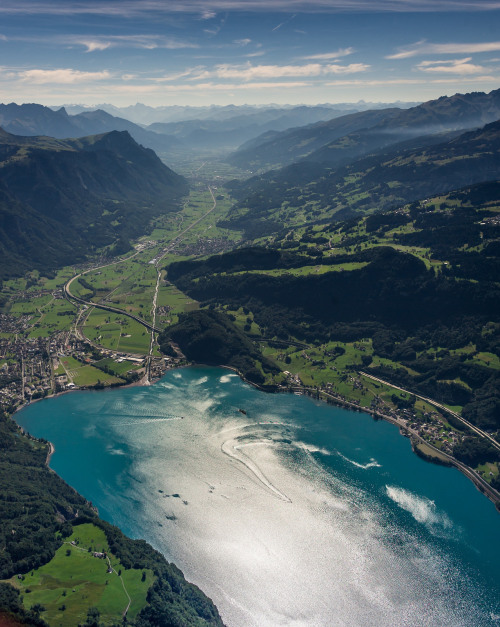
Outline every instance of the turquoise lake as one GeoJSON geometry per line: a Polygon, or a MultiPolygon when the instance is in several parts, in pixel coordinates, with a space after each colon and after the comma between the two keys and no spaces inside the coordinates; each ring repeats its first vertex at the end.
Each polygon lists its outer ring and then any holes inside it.
{"type": "Polygon", "coordinates": [[[99,509],[100,515],[134,538],[144,538],[182,569],[188,579],[199,585],[215,602],[229,627],[368,625],[476,627],[500,625],[500,513],[459,471],[426,463],[412,453],[410,443],[393,425],[294,395],[271,395],[258,391],[225,369],[197,367],[171,371],[155,385],[93,392],[75,392],[33,404],[15,415],[17,422],[34,435],[50,440],[56,448],[50,466],[99,509]]]}

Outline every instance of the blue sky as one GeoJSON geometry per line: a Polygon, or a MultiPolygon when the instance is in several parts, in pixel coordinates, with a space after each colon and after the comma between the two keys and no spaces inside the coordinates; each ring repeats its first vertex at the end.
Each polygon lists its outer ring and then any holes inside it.
{"type": "Polygon", "coordinates": [[[142,102],[153,106],[179,104],[306,104],[369,101],[420,101],[458,92],[487,91],[500,87],[500,0],[102,0],[0,0],[0,102],[38,102],[44,104],[80,103],[95,104],[106,102],[121,106],[142,102]]]}

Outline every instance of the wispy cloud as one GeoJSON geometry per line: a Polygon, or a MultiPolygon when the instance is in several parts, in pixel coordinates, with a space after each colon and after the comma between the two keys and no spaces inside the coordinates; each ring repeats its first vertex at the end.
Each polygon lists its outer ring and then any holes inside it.
{"type": "Polygon", "coordinates": [[[470,54],[500,51],[500,41],[473,43],[453,43],[437,44],[424,41],[420,41],[410,45],[405,49],[400,49],[400,51],[385,57],[388,59],[405,59],[421,55],[434,54],[470,54]]]}
{"type": "Polygon", "coordinates": [[[248,38],[246,38],[242,39],[234,40],[233,43],[240,46],[244,46],[242,47],[249,45],[252,41],[252,40],[248,38]]]}
{"type": "Polygon", "coordinates": [[[254,52],[246,54],[245,56],[248,58],[254,58],[263,56],[267,53],[263,50],[259,50],[254,52]]]}
{"type": "Polygon", "coordinates": [[[122,47],[144,49],[148,50],[159,49],[168,49],[172,50],[179,49],[196,49],[200,46],[195,43],[177,39],[170,37],[165,37],[154,35],[131,34],[122,36],[116,35],[112,36],[80,38],[66,37],[63,41],[68,44],[78,44],[86,47],[87,52],[101,51],[113,47],[122,47]]]}
{"type": "Polygon", "coordinates": [[[232,0],[131,0],[76,0],[69,2],[57,0],[1,0],[0,13],[40,15],[81,15],[86,14],[131,17],[143,16],[149,13],[162,14],[190,13],[199,15],[203,19],[212,19],[216,13],[228,11],[277,12],[287,13],[296,12],[319,13],[350,12],[426,12],[449,11],[476,11],[498,10],[500,6],[499,0],[376,0],[306,0],[232,0]]]}
{"type": "Polygon", "coordinates": [[[460,59],[456,59],[445,61],[423,61],[415,67],[419,70],[430,73],[446,73],[462,75],[478,74],[483,73],[488,73],[489,70],[480,65],[477,65],[470,63],[471,57],[460,59]]]}
{"type": "Polygon", "coordinates": [[[80,39],[74,43],[76,43],[85,47],[87,52],[102,51],[109,48],[114,44],[110,41],[89,39],[80,39]]]}
{"type": "Polygon", "coordinates": [[[199,67],[188,68],[185,70],[180,72],[176,72],[158,77],[155,77],[151,79],[154,82],[160,83],[171,82],[175,82],[187,77],[191,77],[194,75],[198,76],[204,70],[203,66],[197,66],[199,67]]]}
{"type": "Polygon", "coordinates": [[[278,30],[288,23],[296,17],[296,14],[295,14],[293,15],[292,15],[287,19],[281,22],[271,29],[272,31],[273,32],[278,30]]]}
{"type": "Polygon", "coordinates": [[[150,50],[155,49],[198,49],[200,44],[190,41],[183,40],[173,37],[166,37],[161,35],[135,34],[130,34],[124,35],[110,35],[104,36],[91,34],[84,36],[68,34],[41,37],[25,36],[11,36],[8,41],[44,44],[56,44],[71,47],[76,46],[80,46],[84,47],[86,52],[104,51],[110,48],[121,47],[144,49],[150,50]]]}
{"type": "Polygon", "coordinates": [[[332,52],[312,55],[302,57],[302,59],[309,60],[328,60],[337,59],[352,54],[355,50],[351,47],[342,49],[332,52]]]}
{"type": "Polygon", "coordinates": [[[301,81],[285,81],[283,82],[261,82],[239,83],[222,83],[206,82],[189,85],[171,85],[165,86],[168,91],[197,91],[201,92],[214,91],[229,91],[245,90],[249,91],[253,90],[277,88],[282,89],[289,89],[301,87],[307,87],[309,83],[301,81]]]}
{"type": "Polygon", "coordinates": [[[238,79],[242,81],[248,81],[258,79],[273,79],[287,77],[312,77],[323,76],[331,74],[349,74],[363,72],[369,69],[370,65],[359,63],[346,65],[330,64],[323,65],[318,63],[301,65],[252,65],[248,63],[243,65],[221,64],[214,69],[206,70],[192,76],[190,80],[200,80],[212,78],[227,79],[238,79]]]}
{"type": "Polygon", "coordinates": [[[51,83],[56,84],[69,84],[86,83],[111,79],[111,75],[109,71],[91,72],[81,71],[73,69],[62,68],[49,70],[43,69],[33,69],[15,72],[10,73],[9,78],[17,78],[23,82],[27,82],[38,85],[51,83]]]}
{"type": "Polygon", "coordinates": [[[446,79],[433,79],[429,80],[427,77],[412,79],[342,79],[326,82],[325,86],[333,87],[350,86],[362,87],[387,86],[423,85],[434,84],[438,85],[443,84],[451,84],[457,87],[465,83],[498,83],[500,77],[490,76],[463,76],[446,79]]]}

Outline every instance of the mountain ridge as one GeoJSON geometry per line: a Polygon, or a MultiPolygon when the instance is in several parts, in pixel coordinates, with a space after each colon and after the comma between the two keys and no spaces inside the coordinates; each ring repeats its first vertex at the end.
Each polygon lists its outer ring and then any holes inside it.
{"type": "Polygon", "coordinates": [[[446,131],[472,129],[500,118],[500,88],[489,93],[475,92],[446,96],[406,109],[389,109],[364,112],[341,117],[326,123],[286,131],[260,143],[257,137],[250,147],[243,146],[228,158],[229,162],[240,167],[259,169],[286,165],[303,159],[335,166],[413,137],[446,131]]]}
{"type": "Polygon", "coordinates": [[[114,131],[109,133],[72,140],[60,140],[42,137],[17,137],[7,133],[0,134],[0,253],[3,257],[2,272],[3,276],[34,268],[54,268],[63,264],[83,260],[89,251],[121,240],[125,241],[142,232],[144,222],[164,211],[173,210],[181,195],[187,192],[187,181],[162,163],[154,152],[137,144],[126,131],[114,131]]]}

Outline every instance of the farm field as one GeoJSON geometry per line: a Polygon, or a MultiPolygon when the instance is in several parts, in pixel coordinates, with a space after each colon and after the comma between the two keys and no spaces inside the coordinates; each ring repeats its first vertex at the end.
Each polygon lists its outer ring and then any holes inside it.
{"type": "Polygon", "coordinates": [[[68,380],[78,386],[85,387],[100,384],[108,385],[122,382],[122,379],[102,371],[89,364],[85,364],[70,356],[62,357],[55,375],[67,374],[68,380]]]}
{"type": "Polygon", "coordinates": [[[146,354],[149,347],[149,334],[144,326],[129,317],[98,309],[93,309],[87,318],[84,330],[86,336],[94,343],[118,352],[120,351],[141,354],[146,354]]]}

